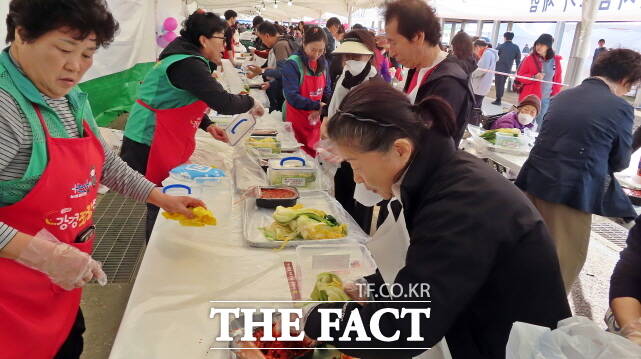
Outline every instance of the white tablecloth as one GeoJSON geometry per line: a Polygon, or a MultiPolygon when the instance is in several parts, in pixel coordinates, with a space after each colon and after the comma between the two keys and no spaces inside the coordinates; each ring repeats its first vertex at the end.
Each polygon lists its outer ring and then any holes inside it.
{"type": "MultiPolygon", "coordinates": [[[[222,305],[208,303],[211,300],[291,300],[283,264],[284,260],[293,260],[294,250],[281,250],[259,249],[248,247],[241,235],[241,205],[232,206],[231,189],[209,192],[201,197],[220,220],[217,226],[195,228],[181,227],[174,221],[169,221],[159,216],[143,260],[110,356],[111,359],[147,359],[204,358],[218,332],[219,324],[209,318],[210,307],[222,305]]],[[[207,358],[229,358],[229,351],[213,351],[207,358]]]]}
{"type": "MultiPolygon", "coordinates": [[[[518,174],[529,156],[529,154],[512,154],[500,152],[485,150],[474,144],[469,139],[462,142],[462,148],[466,151],[480,158],[487,158],[509,169],[514,175],[518,174]]],[[[632,178],[637,171],[641,157],[641,151],[637,151],[631,156],[630,165],[626,170],[616,173],[615,176],[622,186],[632,188],[641,189],[641,184],[634,182],[632,178]]]]}
{"type": "MultiPolygon", "coordinates": [[[[291,297],[284,267],[284,261],[295,261],[295,249],[274,250],[249,247],[242,235],[242,204],[232,205],[238,199],[231,180],[223,186],[195,192],[194,196],[203,200],[218,218],[218,225],[203,227],[184,227],[159,215],[149,242],[115,341],[109,359],[123,359],[230,358],[229,350],[216,350],[208,351],[218,333],[219,323],[209,318],[210,307],[238,307],[242,305],[232,304],[210,303],[211,300],[236,300],[289,301],[291,297]]],[[[195,155],[207,164],[214,164],[230,172],[228,157],[233,157],[233,148],[209,138],[206,134],[198,134],[195,155]]],[[[258,122],[276,121],[268,116],[258,122]]],[[[246,308],[254,308],[260,305],[247,303],[246,308]]],[[[281,303],[284,307],[293,308],[293,304],[281,303]]],[[[262,304],[271,307],[275,304],[262,304]]],[[[350,227],[358,226],[353,222],[350,227]]]]}

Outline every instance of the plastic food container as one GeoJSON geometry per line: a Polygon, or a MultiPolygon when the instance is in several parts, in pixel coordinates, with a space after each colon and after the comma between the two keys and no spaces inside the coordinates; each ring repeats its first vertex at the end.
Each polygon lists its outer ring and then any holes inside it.
{"type": "MultiPolygon", "coordinates": [[[[224,188],[226,176],[224,171],[213,167],[195,164],[186,164],[177,167],[171,170],[169,178],[162,182],[167,186],[175,184],[187,184],[192,192],[188,193],[198,198],[202,196],[205,189],[222,189],[224,188]]],[[[183,193],[182,195],[187,195],[183,193]]]]}
{"type": "Polygon", "coordinates": [[[175,168],[170,171],[170,177],[180,180],[194,181],[193,180],[206,178],[213,181],[220,180],[225,177],[225,171],[209,166],[202,165],[196,164],[185,164],[179,166],[175,168]]]}
{"type": "Polygon", "coordinates": [[[495,143],[497,146],[501,146],[513,149],[518,149],[523,148],[528,146],[528,141],[526,137],[521,135],[515,136],[513,134],[498,132],[496,134],[496,139],[495,143]]]}
{"type": "Polygon", "coordinates": [[[282,187],[273,186],[269,187],[260,187],[260,196],[256,200],[256,205],[262,208],[273,209],[278,206],[291,207],[295,205],[299,197],[298,191],[293,187],[282,187]]]}
{"type": "Polygon", "coordinates": [[[303,157],[288,157],[278,160],[279,159],[270,160],[267,171],[268,183],[273,186],[288,186],[306,189],[312,189],[316,183],[316,176],[317,172],[313,163],[308,163],[303,157]]]}
{"type": "Polygon", "coordinates": [[[371,255],[365,246],[361,244],[337,244],[333,245],[299,245],[296,249],[296,275],[300,290],[303,298],[308,298],[316,282],[318,273],[330,272],[339,276],[343,282],[353,281],[368,275],[375,273],[377,267],[371,255]]]}
{"type": "MultiPolygon", "coordinates": [[[[231,321],[229,325],[229,334],[233,337],[233,341],[229,345],[234,359],[242,359],[246,358],[261,359],[287,358],[290,359],[312,359],[314,356],[314,350],[317,343],[309,340],[280,342],[261,342],[259,339],[251,342],[244,342],[240,339],[246,334],[245,321],[244,315],[242,315],[231,321]],[[272,349],[265,349],[266,347],[272,349]],[[274,348],[278,346],[278,349],[274,348]]],[[[273,321],[272,330],[276,332],[281,330],[281,317],[280,313],[275,313],[271,316],[273,321]]],[[[263,313],[253,313],[252,320],[256,323],[265,322],[265,317],[263,313]]],[[[252,328],[255,337],[262,337],[262,328],[252,328]]],[[[331,359],[335,357],[336,353],[332,353],[331,359]]],[[[323,350],[325,355],[330,350],[323,350]]],[[[293,331],[292,336],[297,334],[293,331]]]]}
{"type": "Polygon", "coordinates": [[[275,137],[269,136],[250,136],[247,142],[247,146],[251,147],[255,149],[262,155],[268,156],[272,156],[277,155],[281,153],[281,143],[275,137]]]}

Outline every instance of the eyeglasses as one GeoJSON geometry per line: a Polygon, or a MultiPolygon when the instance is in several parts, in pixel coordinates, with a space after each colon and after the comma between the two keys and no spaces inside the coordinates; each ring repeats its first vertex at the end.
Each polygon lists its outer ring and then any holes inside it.
{"type": "Polygon", "coordinates": [[[225,37],[217,36],[213,36],[210,38],[222,39],[220,40],[225,40],[225,37]]]}

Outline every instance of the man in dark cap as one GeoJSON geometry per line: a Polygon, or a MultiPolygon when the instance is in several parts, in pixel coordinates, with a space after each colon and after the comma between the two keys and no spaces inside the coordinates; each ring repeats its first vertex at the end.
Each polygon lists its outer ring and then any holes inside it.
{"type": "MultiPolygon", "coordinates": [[[[521,53],[519,47],[513,43],[514,33],[510,32],[506,32],[504,35],[504,43],[500,44],[497,48],[499,56],[499,59],[496,65],[496,72],[511,73],[512,71],[512,67],[515,61],[518,70],[521,60],[521,53]]],[[[495,77],[496,100],[492,104],[497,105],[501,105],[501,100],[504,93],[507,76],[497,74],[495,77]]]]}

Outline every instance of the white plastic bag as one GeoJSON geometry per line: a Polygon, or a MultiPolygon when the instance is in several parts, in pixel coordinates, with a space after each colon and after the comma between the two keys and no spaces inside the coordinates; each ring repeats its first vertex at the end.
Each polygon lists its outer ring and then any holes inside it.
{"type": "Polygon", "coordinates": [[[225,143],[214,139],[207,133],[198,133],[196,137],[196,147],[194,152],[189,159],[189,163],[194,163],[211,166],[224,170],[226,173],[230,173],[233,166],[232,160],[234,152],[234,148],[225,143]]]}
{"type": "Polygon", "coordinates": [[[267,177],[265,173],[259,164],[259,159],[253,151],[249,151],[242,143],[235,151],[233,162],[234,164],[233,168],[234,178],[237,190],[243,192],[252,187],[261,186],[265,186],[268,184],[267,177]]]}
{"type": "Polygon", "coordinates": [[[621,337],[603,330],[594,322],[584,317],[574,316],[560,321],[557,329],[551,331],[547,328],[519,322],[514,323],[506,349],[506,359],[636,359],[641,358],[641,346],[621,337]]]}

